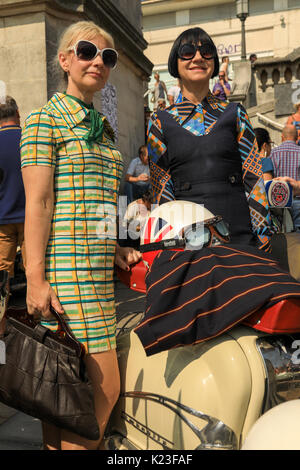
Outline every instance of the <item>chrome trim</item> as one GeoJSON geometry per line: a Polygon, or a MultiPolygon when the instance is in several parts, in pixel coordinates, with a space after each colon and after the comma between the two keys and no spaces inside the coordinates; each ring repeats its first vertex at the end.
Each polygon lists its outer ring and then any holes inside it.
{"type": "Polygon", "coordinates": [[[266,388],[263,408],[261,413],[263,413],[277,405],[286,401],[300,398],[300,365],[297,359],[297,349],[300,345],[300,334],[264,336],[256,340],[256,346],[261,355],[265,369],[266,375],[266,388]]]}
{"type": "Polygon", "coordinates": [[[132,444],[129,440],[118,433],[114,433],[114,434],[108,436],[104,436],[104,440],[105,450],[114,451],[120,450],[121,447],[122,449],[123,450],[134,450],[136,451],[141,450],[132,444]]]}
{"type": "MultiPolygon", "coordinates": [[[[181,418],[185,423],[196,435],[199,439],[200,443],[195,450],[234,450],[238,449],[238,441],[234,431],[221,421],[218,419],[203,413],[169,398],[158,394],[134,391],[130,392],[126,392],[121,394],[122,397],[129,398],[136,398],[153,401],[162,405],[171,410],[181,418]],[[201,429],[194,425],[180,410],[197,417],[207,422],[207,424],[201,429]]],[[[144,425],[142,426],[146,429],[141,431],[145,433],[153,440],[156,440],[152,431],[144,425]]],[[[122,415],[123,419],[133,424],[129,419],[133,418],[123,412],[122,415]]],[[[167,448],[167,441],[165,438],[165,448],[167,448]]]]}
{"type": "Polygon", "coordinates": [[[127,312],[121,316],[120,314],[119,316],[116,331],[116,336],[117,340],[124,334],[129,332],[133,330],[141,321],[144,316],[144,312],[138,311],[137,312],[133,312],[127,313],[127,312]]]}

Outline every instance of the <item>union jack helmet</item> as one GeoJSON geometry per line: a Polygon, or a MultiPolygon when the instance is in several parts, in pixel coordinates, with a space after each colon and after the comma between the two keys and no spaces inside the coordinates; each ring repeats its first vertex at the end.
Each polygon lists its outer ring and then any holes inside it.
{"type": "Polygon", "coordinates": [[[230,241],[230,237],[229,226],[220,215],[215,216],[207,209],[203,206],[189,201],[173,201],[163,204],[155,208],[150,214],[142,230],[139,249],[142,254],[144,263],[148,267],[152,265],[154,259],[161,250],[198,250],[204,247],[213,247],[230,241]]]}
{"type": "MultiPolygon", "coordinates": [[[[214,215],[202,205],[197,204],[189,201],[177,200],[175,201],[168,202],[156,207],[150,214],[145,224],[141,235],[140,242],[141,246],[148,244],[160,242],[164,240],[166,241],[171,239],[180,241],[183,237],[184,229],[188,226],[203,222],[214,217],[214,215]]],[[[172,248],[171,243],[169,248],[172,248]]]]}

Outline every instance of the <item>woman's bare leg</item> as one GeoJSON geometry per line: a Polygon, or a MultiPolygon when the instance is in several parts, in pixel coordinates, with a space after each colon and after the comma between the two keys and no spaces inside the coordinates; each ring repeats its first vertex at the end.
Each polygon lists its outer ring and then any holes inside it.
{"type": "Polygon", "coordinates": [[[53,425],[43,422],[42,421],[43,441],[43,446],[44,450],[61,450],[61,429],[53,425]]]}
{"type": "Polygon", "coordinates": [[[93,386],[95,406],[95,412],[98,422],[100,430],[100,439],[96,441],[89,440],[65,430],[61,430],[61,450],[94,450],[98,449],[103,437],[105,429],[109,419],[112,410],[118,398],[120,391],[120,380],[118,364],[116,350],[114,349],[100,353],[90,354],[86,356],[86,361],[87,371],[93,386]]]}

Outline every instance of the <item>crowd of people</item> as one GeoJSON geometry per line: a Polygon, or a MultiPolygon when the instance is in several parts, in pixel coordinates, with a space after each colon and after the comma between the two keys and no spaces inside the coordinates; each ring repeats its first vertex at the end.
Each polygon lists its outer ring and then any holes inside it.
{"type": "MultiPolygon", "coordinates": [[[[13,277],[13,266],[17,248],[22,248],[27,280],[27,308],[30,315],[41,315],[43,324],[51,329],[57,328],[49,310],[50,304],[65,318],[77,338],[85,347],[87,368],[94,387],[96,414],[101,432],[99,442],[92,442],[43,422],[44,444],[45,449],[95,449],[100,446],[107,421],[119,395],[120,386],[116,346],[116,319],[113,281],[114,263],[125,270],[141,259],[138,243],[120,243],[98,230],[96,235],[95,218],[104,216],[107,203],[117,211],[119,187],[123,171],[122,157],[115,144],[113,131],[107,119],[93,107],[93,95],[103,88],[118,57],[112,36],[92,22],[81,21],[70,26],[62,36],[56,55],[57,66],[65,80],[65,93],[57,93],[41,108],[30,113],[21,130],[18,105],[9,95],[0,107],[0,165],[4,173],[0,189],[0,270],[8,270],[13,277]]],[[[148,141],[140,146],[125,173],[125,189],[128,205],[123,224],[134,226],[132,239],[138,239],[153,204],[161,204],[176,199],[202,204],[213,213],[222,217],[229,224],[232,243],[270,251],[270,241],[274,233],[263,180],[282,176],[293,185],[296,194],[300,194],[300,150],[299,143],[300,102],[294,115],[289,118],[282,134],[282,143],[274,149],[267,129],[253,129],[243,105],[228,101],[231,89],[228,79],[229,58],[225,57],[220,64],[216,48],[210,36],[199,28],[191,28],[179,35],[170,51],[169,72],[177,82],[169,90],[156,72],[153,97],[154,111],[148,122],[148,141]],[[211,91],[209,82],[212,78],[218,79],[211,91]]],[[[300,231],[300,199],[296,195],[292,206],[295,230],[300,231]]],[[[4,318],[0,327],[0,335],[4,330],[4,318]]]]}

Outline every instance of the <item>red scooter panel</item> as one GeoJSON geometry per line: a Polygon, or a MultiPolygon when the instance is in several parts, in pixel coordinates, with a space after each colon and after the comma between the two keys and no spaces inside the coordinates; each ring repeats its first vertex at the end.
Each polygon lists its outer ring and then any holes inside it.
{"type": "MultiPolygon", "coordinates": [[[[258,310],[242,321],[242,323],[257,330],[272,334],[281,333],[293,333],[300,332],[300,299],[292,298],[280,301],[268,308],[263,308],[258,310]]],[[[121,282],[131,289],[138,292],[146,293],[145,277],[148,270],[148,266],[151,266],[154,258],[159,252],[143,253],[143,259],[134,265],[133,264],[128,272],[116,266],[116,273],[121,282]]]]}
{"type": "Polygon", "coordinates": [[[138,292],[146,293],[145,276],[147,272],[147,268],[142,259],[141,261],[130,267],[132,268],[128,272],[116,266],[116,272],[117,276],[121,282],[131,289],[138,292]]]}
{"type": "Polygon", "coordinates": [[[271,307],[263,309],[260,309],[245,319],[242,323],[257,330],[272,334],[277,333],[293,333],[300,332],[300,299],[292,298],[280,301],[271,307]]]}
{"type": "Polygon", "coordinates": [[[126,271],[116,266],[116,273],[120,281],[132,290],[144,293],[146,293],[145,277],[149,268],[150,268],[152,264],[154,259],[161,250],[154,251],[143,253],[143,259],[137,263],[130,266],[130,270],[126,271]]]}

